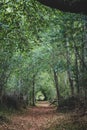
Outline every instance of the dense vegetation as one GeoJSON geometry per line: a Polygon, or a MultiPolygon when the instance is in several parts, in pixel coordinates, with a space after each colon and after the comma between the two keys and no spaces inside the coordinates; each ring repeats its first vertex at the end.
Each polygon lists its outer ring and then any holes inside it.
{"type": "MultiPolygon", "coordinates": [[[[9,99],[10,97],[14,99],[14,97],[19,98],[25,96],[26,99],[28,99],[28,104],[35,105],[35,99],[42,100],[42,99],[51,101],[57,99],[58,105],[62,106],[63,102],[69,102],[64,99],[69,100],[68,97],[77,99],[75,101],[81,100],[83,104],[86,104],[87,98],[87,72],[86,74],[87,68],[87,44],[86,46],[87,38],[87,20],[86,16],[67,13],[65,13],[45,7],[36,1],[30,0],[19,0],[15,1],[5,0],[0,1],[1,8],[0,6],[0,101],[1,105],[4,104],[10,107],[15,105],[9,105],[14,101],[9,99]]],[[[77,106],[77,103],[73,104],[77,106]]]]}

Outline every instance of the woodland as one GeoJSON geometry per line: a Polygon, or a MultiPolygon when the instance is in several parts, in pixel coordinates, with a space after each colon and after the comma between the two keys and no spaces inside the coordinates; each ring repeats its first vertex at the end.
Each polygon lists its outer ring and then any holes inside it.
{"type": "Polygon", "coordinates": [[[87,0],[59,0],[59,6],[58,4],[58,0],[9,0],[0,0],[0,130],[87,130],[87,7],[87,0]],[[53,1],[56,3],[54,5],[53,1]]]}

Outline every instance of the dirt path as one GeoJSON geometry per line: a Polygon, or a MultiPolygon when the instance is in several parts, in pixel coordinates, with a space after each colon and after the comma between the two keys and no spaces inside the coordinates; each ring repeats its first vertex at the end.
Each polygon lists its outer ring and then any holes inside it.
{"type": "Polygon", "coordinates": [[[48,102],[39,102],[36,107],[32,107],[27,109],[24,113],[25,114],[18,115],[20,114],[12,116],[11,119],[12,121],[10,125],[8,126],[7,124],[3,129],[3,125],[2,128],[0,128],[0,130],[44,130],[54,123],[57,119],[59,117],[61,118],[61,113],[59,116],[58,113],[56,112],[56,108],[52,106],[50,106],[48,102]]]}

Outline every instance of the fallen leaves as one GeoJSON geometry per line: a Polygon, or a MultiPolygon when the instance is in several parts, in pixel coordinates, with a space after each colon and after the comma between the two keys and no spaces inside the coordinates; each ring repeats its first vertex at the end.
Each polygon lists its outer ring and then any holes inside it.
{"type": "MultiPolygon", "coordinates": [[[[41,102],[35,107],[29,107],[24,113],[20,114],[16,114],[16,113],[11,116],[11,121],[10,125],[9,123],[3,123],[3,125],[0,125],[0,130],[59,130],[55,128],[59,127],[57,126],[61,127],[62,130],[66,130],[65,127],[67,124],[71,124],[71,121],[73,124],[74,120],[74,117],[70,116],[73,114],[71,113],[67,113],[69,114],[65,113],[67,114],[57,112],[55,107],[51,106],[50,107],[48,102],[41,102]]],[[[87,119],[85,116],[84,120],[86,120],[87,119]]]]}

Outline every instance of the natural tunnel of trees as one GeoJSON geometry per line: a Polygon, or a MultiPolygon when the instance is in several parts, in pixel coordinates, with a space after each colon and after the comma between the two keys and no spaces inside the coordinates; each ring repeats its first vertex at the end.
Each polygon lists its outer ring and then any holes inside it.
{"type": "Polygon", "coordinates": [[[87,98],[87,82],[86,84],[87,77],[86,73],[87,69],[87,57],[86,59],[87,48],[86,44],[87,40],[87,36],[86,32],[87,28],[87,19],[85,15],[65,13],[54,10],[44,7],[36,1],[31,0],[30,2],[26,1],[21,1],[16,2],[7,0],[9,1],[0,2],[1,6],[0,23],[0,51],[0,95],[1,103],[4,94],[16,93],[17,95],[20,93],[30,96],[28,98],[32,99],[34,105],[35,98],[35,94],[40,88],[45,95],[49,95],[48,97],[44,96],[50,100],[52,95],[54,99],[55,97],[59,100],[64,97],[77,95],[81,97],[87,98]],[[56,91],[58,96],[53,96],[56,91]]]}
{"type": "Polygon", "coordinates": [[[87,14],[87,0],[59,0],[57,4],[57,0],[41,0],[36,1],[32,0],[1,0],[0,3],[0,107],[7,106],[8,108],[13,107],[17,109],[20,107],[24,107],[32,105],[35,105],[37,100],[46,100],[53,103],[55,100],[57,107],[61,107],[65,106],[71,109],[77,107],[83,107],[85,112],[87,108],[87,16],[84,14],[87,14]],[[62,10],[64,12],[54,9],[49,8],[39,3],[38,1],[48,6],[62,10]],[[65,12],[74,12],[72,13],[63,13],[65,12]],[[80,14],[74,14],[78,12],[80,14]]]}

